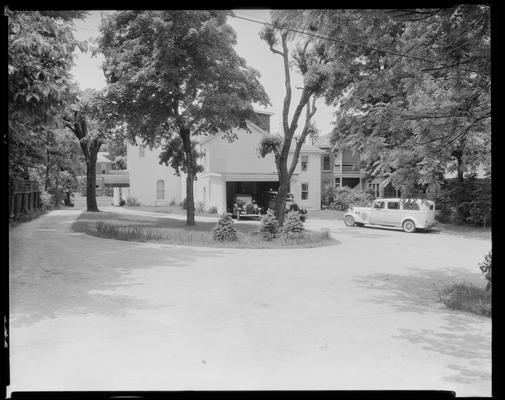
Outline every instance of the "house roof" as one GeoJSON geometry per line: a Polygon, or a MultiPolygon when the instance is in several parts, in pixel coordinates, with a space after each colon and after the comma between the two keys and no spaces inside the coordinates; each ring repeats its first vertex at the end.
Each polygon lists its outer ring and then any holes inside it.
{"type": "Polygon", "coordinates": [[[103,179],[104,184],[129,184],[129,174],[99,174],[101,175],[97,175],[97,179],[103,179]]]}
{"type": "Polygon", "coordinates": [[[107,158],[106,155],[110,154],[107,152],[98,152],[97,157],[97,163],[108,163],[113,164],[114,162],[107,158]]]}
{"type": "Polygon", "coordinates": [[[330,140],[330,134],[326,134],[326,135],[319,136],[314,142],[314,146],[319,147],[331,147],[330,140]]]}
{"type": "MultiPolygon", "coordinates": [[[[323,153],[324,151],[317,147],[307,144],[303,144],[301,148],[301,152],[308,153],[323,153]]],[[[248,120],[247,123],[248,128],[252,131],[255,131],[263,135],[269,135],[269,133],[264,130],[254,123],[248,120]]],[[[205,136],[201,139],[199,143],[202,144],[209,142],[217,137],[222,137],[218,135],[208,135],[210,136],[205,136]]],[[[294,152],[293,146],[290,150],[290,152],[294,152]]]]}

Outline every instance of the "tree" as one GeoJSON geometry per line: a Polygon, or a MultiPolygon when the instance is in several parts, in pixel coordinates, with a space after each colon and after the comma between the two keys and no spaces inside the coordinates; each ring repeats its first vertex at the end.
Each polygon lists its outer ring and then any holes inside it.
{"type": "MultiPolygon", "coordinates": [[[[471,176],[479,164],[490,165],[490,51],[489,6],[460,5],[446,9],[359,11],[361,21],[367,21],[363,33],[366,37],[364,42],[359,35],[353,40],[364,45],[354,45],[355,58],[360,64],[359,70],[352,74],[352,89],[344,94],[334,93],[330,90],[326,92],[327,101],[340,101],[342,107],[333,136],[333,142],[359,149],[364,165],[370,174],[383,176],[405,195],[419,195],[439,187],[446,171],[456,170],[460,183],[467,176],[471,176]]],[[[326,16],[317,29],[326,36],[342,39],[336,26],[338,12],[331,10],[318,11],[326,16]]],[[[332,54],[342,50],[340,45],[326,42],[327,50],[332,54]]]]}
{"type": "Polygon", "coordinates": [[[104,141],[109,137],[117,133],[120,128],[117,122],[117,118],[106,96],[106,90],[100,91],[88,89],[76,97],[76,102],[70,105],[63,119],[67,128],[71,130],[79,141],[80,146],[85,159],[86,167],[86,195],[87,211],[95,212],[99,211],[96,200],[96,167],[97,155],[104,141]]]}
{"type": "Polygon", "coordinates": [[[311,25],[316,21],[304,10],[285,10],[283,11],[273,11],[271,15],[272,24],[266,26],[260,33],[260,37],[266,42],[273,53],[281,56],[283,62],[285,79],[284,86],[285,93],[282,116],[282,127],[283,133],[281,137],[266,137],[262,142],[260,148],[260,155],[264,156],[273,152],[279,179],[279,188],[276,200],[276,215],[280,225],[283,225],[286,199],[290,182],[298,161],[301,148],[308,135],[314,135],[316,128],[311,120],[317,110],[316,105],[316,99],[324,93],[326,87],[333,86],[341,89],[343,80],[338,81],[337,77],[341,76],[344,71],[341,65],[329,56],[324,47],[314,37],[293,33],[292,27],[298,30],[306,28],[312,30],[316,29],[311,25]],[[291,68],[292,64],[303,77],[303,85],[300,98],[290,118],[290,110],[292,99],[291,68]],[[305,107],[305,119],[301,131],[296,135],[298,124],[305,107]],[[294,137],[295,141],[293,156],[288,167],[288,160],[294,137]],[[294,48],[290,54],[288,43],[292,43],[294,48]]]}
{"type": "Polygon", "coordinates": [[[116,156],[114,159],[113,169],[118,170],[123,170],[127,169],[127,161],[126,157],[122,156],[116,156]]]}
{"type": "Polygon", "coordinates": [[[186,173],[187,225],[194,225],[194,206],[193,185],[197,174],[201,169],[197,162],[199,156],[194,138],[200,135],[211,135],[219,132],[232,141],[236,136],[233,129],[238,127],[247,129],[246,119],[256,119],[251,102],[268,105],[268,97],[258,80],[259,73],[246,65],[245,60],[238,56],[233,47],[236,42],[235,32],[226,22],[226,15],[220,11],[128,11],[116,13],[102,20],[99,49],[105,56],[104,71],[109,83],[111,101],[116,107],[126,125],[127,136],[132,142],[137,136],[149,147],[162,146],[160,162],[173,167],[177,174],[186,173]]]}
{"type": "Polygon", "coordinates": [[[71,69],[75,48],[79,47],[82,51],[86,51],[86,43],[75,40],[72,31],[72,19],[85,17],[86,12],[76,11],[61,12],[43,11],[12,11],[6,8],[5,13],[8,18],[8,110],[9,178],[30,178],[30,171],[46,162],[45,146],[47,129],[53,129],[57,126],[58,116],[65,106],[65,97],[71,87],[71,69]]]}

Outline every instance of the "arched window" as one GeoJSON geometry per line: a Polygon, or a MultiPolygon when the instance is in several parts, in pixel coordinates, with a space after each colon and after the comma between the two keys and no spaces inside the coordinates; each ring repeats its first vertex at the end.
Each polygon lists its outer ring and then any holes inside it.
{"type": "Polygon", "coordinates": [[[165,197],[165,184],[164,180],[158,180],[156,184],[157,193],[157,197],[156,195],[157,200],[164,199],[165,197]]]}

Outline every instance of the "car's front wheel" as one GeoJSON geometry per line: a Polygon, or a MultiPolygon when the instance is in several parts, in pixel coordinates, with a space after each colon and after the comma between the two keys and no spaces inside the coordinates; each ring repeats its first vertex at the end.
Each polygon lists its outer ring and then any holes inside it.
{"type": "Polygon", "coordinates": [[[416,229],[414,222],[411,220],[405,220],[402,225],[404,231],[408,233],[413,233],[416,229]]]}
{"type": "Polygon", "coordinates": [[[350,215],[348,215],[344,217],[344,222],[346,226],[353,226],[355,225],[355,221],[353,217],[350,215]]]}

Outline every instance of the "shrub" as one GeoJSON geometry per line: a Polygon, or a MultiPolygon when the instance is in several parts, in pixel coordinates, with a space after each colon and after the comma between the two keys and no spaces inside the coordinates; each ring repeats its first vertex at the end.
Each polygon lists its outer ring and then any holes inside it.
{"type": "Polygon", "coordinates": [[[176,206],[177,204],[175,200],[175,198],[173,198],[169,204],[169,206],[176,206]]]}
{"type": "Polygon", "coordinates": [[[491,293],[487,290],[463,283],[458,283],[445,288],[439,293],[440,299],[447,307],[453,310],[459,310],[466,311],[482,315],[489,316],[491,315],[491,293]]]}
{"type": "Polygon", "coordinates": [[[134,197],[129,197],[128,199],[127,197],[126,204],[127,206],[132,207],[140,206],[140,202],[134,197]]]}
{"type": "Polygon", "coordinates": [[[485,257],[483,262],[479,264],[480,269],[484,275],[484,276],[487,281],[486,291],[491,289],[491,276],[492,270],[491,272],[492,266],[492,251],[490,251],[485,257]]]}
{"type": "Polygon", "coordinates": [[[143,241],[148,240],[160,240],[162,236],[160,232],[141,226],[123,226],[106,223],[100,221],[96,222],[96,231],[102,235],[100,236],[114,238],[120,240],[139,240],[143,241]]]}
{"type": "Polygon", "coordinates": [[[211,206],[208,210],[209,213],[213,214],[217,214],[217,207],[215,206],[211,206]]]}
{"type": "Polygon", "coordinates": [[[281,234],[283,238],[292,239],[302,238],[304,231],[304,227],[302,221],[300,220],[300,216],[299,212],[295,211],[290,211],[286,216],[283,225],[281,229],[281,234]]]}
{"type": "Polygon", "coordinates": [[[204,204],[202,201],[198,201],[196,204],[196,205],[195,209],[197,213],[201,213],[204,212],[205,209],[204,204]]]}
{"type": "Polygon", "coordinates": [[[358,192],[351,190],[349,187],[337,188],[330,187],[326,189],[324,197],[324,203],[327,208],[340,211],[344,211],[348,209],[351,205],[362,206],[370,206],[374,198],[372,194],[368,192],[358,192]]]}
{"type": "Polygon", "coordinates": [[[213,240],[222,241],[237,241],[237,231],[234,225],[233,220],[229,214],[223,214],[219,219],[216,225],[213,229],[212,234],[213,240]]]}
{"type": "Polygon", "coordinates": [[[262,236],[263,240],[264,239],[268,241],[274,239],[277,235],[279,230],[279,226],[278,221],[273,210],[268,209],[266,213],[262,218],[262,223],[258,233],[262,236]]]}
{"type": "Polygon", "coordinates": [[[42,189],[40,191],[40,200],[42,204],[42,209],[46,210],[52,208],[53,204],[54,204],[53,199],[51,194],[50,194],[46,191],[42,189]]]}
{"type": "Polygon", "coordinates": [[[491,219],[491,184],[490,179],[477,179],[474,177],[468,177],[463,181],[453,180],[446,183],[441,189],[441,193],[436,200],[438,208],[442,214],[448,217],[449,221],[461,224],[480,225],[486,226],[491,219]]]}

